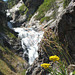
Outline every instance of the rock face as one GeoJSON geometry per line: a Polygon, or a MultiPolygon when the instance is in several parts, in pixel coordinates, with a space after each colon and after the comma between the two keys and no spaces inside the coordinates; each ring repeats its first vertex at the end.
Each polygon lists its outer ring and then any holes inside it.
{"type": "Polygon", "coordinates": [[[5,3],[4,2],[0,0],[0,75],[21,75],[23,71],[24,69],[25,71],[26,65],[26,64],[24,60],[14,53],[20,54],[18,53],[22,51],[23,53],[19,39],[16,38],[15,33],[17,36],[17,32],[16,34],[13,30],[10,30],[7,26],[7,21],[5,9],[5,3]],[[16,49],[16,53],[15,51],[16,49]]]}
{"type": "Polygon", "coordinates": [[[75,43],[75,0],[72,0],[68,7],[66,7],[68,8],[61,13],[63,13],[57,20],[57,22],[56,31],[57,29],[56,34],[58,34],[59,38],[59,40],[65,44],[67,43],[69,51],[74,60],[75,60],[75,45],[74,47],[75,43]]]}
{"type": "MultiPolygon", "coordinates": [[[[75,43],[75,0],[72,0],[69,5],[64,11],[63,9],[63,13],[62,11],[59,17],[58,17],[56,21],[56,25],[50,29],[53,29],[54,30],[56,35],[58,36],[60,41],[62,42],[64,46],[68,45],[68,48],[69,52],[74,60],[75,62],[75,45],[74,47],[75,43]]],[[[49,37],[47,32],[47,34],[44,38],[44,42],[43,41],[41,46],[44,46],[45,48],[46,49],[43,48],[38,50],[39,57],[37,58],[31,67],[30,66],[26,72],[26,75],[45,75],[49,72],[47,72],[43,69],[40,67],[41,63],[46,63],[47,61],[47,63],[51,61],[49,61],[47,56],[50,55],[52,55],[52,50],[55,52],[53,53],[59,55],[60,54],[61,55],[59,51],[63,51],[64,50],[63,47],[56,46],[56,44],[52,43],[53,40],[55,40],[51,37],[55,35],[52,35],[51,31],[48,32],[50,32],[49,36],[50,35],[49,37]],[[51,48],[49,48],[49,44],[48,43],[50,39],[51,43],[50,44],[51,48]],[[45,50],[48,50],[46,53],[45,50]],[[48,39],[48,41],[46,40],[45,39],[48,39]],[[43,43],[45,42],[45,44],[43,43]],[[55,50],[57,51],[54,51],[55,50]]],[[[61,56],[60,56],[61,58],[63,57],[61,56]]]]}
{"type": "Polygon", "coordinates": [[[6,24],[6,20],[5,7],[5,3],[2,1],[0,1],[0,28],[2,24],[4,27],[6,24]]]}
{"type": "Polygon", "coordinates": [[[20,13],[19,9],[22,5],[23,4],[22,0],[21,0],[17,1],[17,2],[11,9],[7,10],[8,21],[9,19],[13,21],[13,23],[12,21],[13,27],[17,27],[21,26],[21,24],[25,21],[26,17],[26,15],[20,15],[20,13]]]}
{"type": "Polygon", "coordinates": [[[23,0],[23,1],[28,8],[36,8],[43,3],[44,0],[23,0]]]}
{"type": "Polygon", "coordinates": [[[22,25],[26,20],[27,22],[28,17],[29,19],[31,15],[32,16],[38,8],[43,2],[45,0],[20,0],[16,5],[12,7],[13,8],[8,11],[12,14],[13,21],[14,22],[13,25],[15,27],[19,26],[18,27],[22,25]],[[27,12],[26,13],[22,15],[21,16],[20,11],[19,6],[20,8],[23,4],[23,1],[26,7],[23,11],[23,12],[27,12]],[[28,10],[29,11],[26,10],[27,8],[28,10]]]}
{"type": "MultiPolygon", "coordinates": [[[[9,48],[13,49],[15,51],[15,53],[19,54],[19,56],[21,56],[22,57],[22,53],[23,51],[20,40],[16,36],[17,36],[17,33],[12,30],[11,30],[7,27],[7,18],[6,18],[6,12],[5,12],[5,3],[2,0],[0,3],[1,6],[0,6],[0,39],[4,43],[5,46],[9,47],[9,48]],[[11,33],[12,35],[14,35],[16,38],[13,38],[13,36],[12,37],[9,37],[11,33]],[[5,29],[7,33],[5,33],[5,29]],[[7,34],[8,33],[8,34],[7,34]]],[[[10,19],[9,19],[10,20],[10,19]]]]}
{"type": "Polygon", "coordinates": [[[23,0],[24,3],[27,7],[29,9],[26,15],[28,19],[29,15],[35,14],[34,13],[37,9],[43,2],[45,0],[23,0]]]}

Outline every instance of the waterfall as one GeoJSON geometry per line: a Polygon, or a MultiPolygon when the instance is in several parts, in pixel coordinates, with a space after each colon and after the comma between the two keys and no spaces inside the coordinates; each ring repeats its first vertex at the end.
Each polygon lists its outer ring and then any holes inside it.
{"type": "Polygon", "coordinates": [[[41,40],[41,39],[43,36],[43,31],[36,32],[36,31],[31,28],[14,28],[15,32],[18,32],[19,33],[18,36],[21,40],[22,47],[24,51],[23,56],[23,58],[27,60],[29,63],[30,64],[32,64],[36,57],[37,58],[38,57],[38,53],[37,52],[38,48],[38,44],[41,40]]]}
{"type": "MultiPolygon", "coordinates": [[[[22,47],[24,52],[23,53],[23,57],[28,63],[29,61],[30,66],[32,64],[36,57],[37,59],[38,56],[38,51],[37,53],[38,48],[38,44],[41,40],[43,36],[43,33],[45,32],[41,31],[36,31],[32,28],[28,28],[22,27],[24,28],[17,27],[19,28],[13,28],[15,32],[18,32],[18,38],[20,38],[22,47]]],[[[11,29],[12,29],[12,25],[9,21],[8,23],[8,27],[11,29]]]]}

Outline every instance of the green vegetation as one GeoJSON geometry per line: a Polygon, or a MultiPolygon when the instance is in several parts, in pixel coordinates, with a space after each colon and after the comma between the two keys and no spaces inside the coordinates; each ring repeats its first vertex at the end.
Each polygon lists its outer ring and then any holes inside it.
{"type": "Polygon", "coordinates": [[[17,38],[8,27],[2,25],[2,27],[0,24],[0,33],[2,33],[2,35],[0,35],[0,75],[24,75],[25,70],[24,69],[24,64],[26,63],[25,60],[24,60],[18,56],[16,55],[15,54],[13,49],[12,48],[8,48],[8,45],[5,44],[8,44],[4,42],[5,40],[4,41],[3,36],[8,38],[9,39],[17,39],[17,38]]]}
{"type": "Polygon", "coordinates": [[[46,12],[54,6],[54,2],[57,0],[44,0],[43,4],[41,5],[37,11],[39,12],[37,16],[36,17],[37,20],[39,20],[44,17],[46,12]]]}
{"type": "Polygon", "coordinates": [[[47,21],[47,23],[50,19],[50,17],[43,17],[42,19],[41,17],[40,23],[44,22],[42,21],[47,21]]]}
{"type": "Polygon", "coordinates": [[[50,55],[49,60],[53,62],[51,64],[49,63],[45,63],[41,64],[41,68],[42,67],[50,73],[50,75],[68,75],[67,69],[64,63],[65,62],[60,61],[60,58],[56,55],[52,55],[54,56],[51,56],[50,55]],[[57,66],[54,65],[57,64],[57,66]],[[54,68],[53,69],[53,67],[54,67],[54,68]]]}
{"type": "Polygon", "coordinates": [[[66,5],[67,7],[70,2],[70,0],[64,0],[63,7],[66,8],[66,5]]]}
{"type": "Polygon", "coordinates": [[[8,8],[12,8],[16,3],[16,1],[14,0],[7,0],[8,6],[8,8]]]}
{"type": "Polygon", "coordinates": [[[66,65],[71,63],[70,59],[71,60],[72,60],[67,49],[67,43],[65,47],[61,42],[60,44],[58,37],[55,36],[54,32],[50,29],[49,28],[46,32],[45,30],[44,37],[41,42],[41,48],[45,53],[48,57],[52,55],[58,55],[62,61],[64,61],[66,65]]]}
{"type": "Polygon", "coordinates": [[[26,4],[22,4],[21,8],[20,6],[19,8],[20,14],[23,15],[27,13],[28,9],[25,5],[26,4]]]}
{"type": "Polygon", "coordinates": [[[20,75],[25,75],[26,70],[23,70],[22,74],[20,75]]]}
{"type": "Polygon", "coordinates": [[[9,38],[16,39],[17,38],[14,34],[10,32],[6,32],[6,34],[9,38]]]}
{"type": "MultiPolygon", "coordinates": [[[[23,71],[23,66],[18,66],[17,68],[18,62],[23,65],[25,62],[25,61],[21,59],[21,58],[17,56],[7,47],[0,45],[0,74],[3,75],[22,75],[23,71]]],[[[25,72],[25,71],[24,70],[24,72],[25,72]]]]}
{"type": "Polygon", "coordinates": [[[56,14],[58,6],[57,6],[55,2],[57,0],[44,0],[43,5],[42,3],[40,7],[39,5],[38,11],[37,9],[38,15],[35,16],[35,19],[40,20],[40,23],[44,22],[42,21],[47,21],[47,22],[51,19],[56,19],[56,14]],[[52,15],[48,17],[45,17],[45,13],[49,10],[52,9],[54,10],[52,15]]]}
{"type": "Polygon", "coordinates": [[[27,21],[29,21],[33,15],[31,13],[27,19],[27,21]]]}
{"type": "Polygon", "coordinates": [[[75,75],[75,69],[73,73],[75,75]]]}
{"type": "Polygon", "coordinates": [[[8,2],[8,7],[9,9],[13,7],[18,1],[19,3],[19,0],[6,0],[7,4],[8,2]]]}

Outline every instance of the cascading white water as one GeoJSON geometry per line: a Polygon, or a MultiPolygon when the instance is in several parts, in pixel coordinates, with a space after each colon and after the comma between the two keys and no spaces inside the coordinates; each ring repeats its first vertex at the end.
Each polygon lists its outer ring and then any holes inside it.
{"type": "MultiPolygon", "coordinates": [[[[13,28],[15,32],[18,32],[18,36],[21,40],[22,47],[24,51],[23,56],[23,58],[27,60],[29,63],[31,65],[35,59],[36,58],[38,57],[38,51],[37,53],[38,48],[38,44],[41,40],[43,36],[43,33],[45,32],[41,31],[36,31],[32,28],[28,28],[22,27],[24,28],[17,27],[19,28],[13,28]]],[[[9,22],[7,23],[9,28],[12,29],[12,25],[11,22],[9,22]]]]}
{"type": "Polygon", "coordinates": [[[28,62],[28,60],[29,60],[29,64],[32,64],[36,57],[38,57],[38,53],[37,52],[38,48],[38,44],[41,40],[42,36],[43,38],[43,33],[45,32],[41,31],[37,32],[35,31],[31,28],[14,28],[15,32],[18,32],[19,33],[18,36],[21,40],[22,47],[24,51],[23,56],[23,58],[26,58],[28,62]],[[29,58],[30,59],[28,59],[28,58],[29,58]]]}
{"type": "MultiPolygon", "coordinates": [[[[38,48],[38,44],[41,40],[43,36],[43,33],[45,32],[41,31],[36,31],[32,28],[23,28],[17,27],[19,28],[13,28],[15,32],[18,32],[19,33],[18,36],[21,40],[22,47],[24,51],[23,56],[23,58],[27,60],[29,63],[30,64],[32,64],[36,57],[38,57],[38,53],[37,52],[38,48]]],[[[11,9],[9,10],[7,10],[7,16],[11,16],[10,12],[11,13],[14,12],[18,10],[19,10],[19,8],[22,4],[22,0],[20,2],[11,9]]],[[[8,26],[11,30],[12,28],[12,24],[10,22],[14,23],[13,22],[13,19],[11,22],[11,19],[9,23],[8,21],[8,26]]]]}
{"type": "MultiPolygon", "coordinates": [[[[37,53],[38,48],[38,44],[41,40],[43,36],[44,31],[43,33],[43,31],[38,31],[38,32],[31,28],[23,28],[25,27],[21,28],[19,27],[17,28],[13,28],[15,32],[18,32],[18,36],[21,40],[21,44],[24,51],[23,56],[23,58],[27,60],[29,63],[31,65],[35,59],[36,58],[38,57],[38,51],[37,53]]],[[[9,21],[8,23],[8,27],[11,29],[12,29],[12,25],[9,21]]]]}

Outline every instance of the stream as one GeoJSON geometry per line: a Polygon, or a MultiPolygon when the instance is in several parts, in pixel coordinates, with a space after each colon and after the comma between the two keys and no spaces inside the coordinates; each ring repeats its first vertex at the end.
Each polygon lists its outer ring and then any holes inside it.
{"type": "Polygon", "coordinates": [[[22,27],[12,28],[12,24],[9,22],[8,21],[8,26],[10,29],[14,29],[15,32],[18,32],[18,38],[20,38],[22,47],[24,52],[23,53],[23,59],[25,59],[28,63],[29,61],[30,66],[34,61],[36,57],[37,59],[38,55],[38,51],[37,53],[38,47],[38,42],[39,44],[43,36],[43,33],[45,32],[41,31],[36,31],[32,28],[26,28],[24,27],[20,28],[22,27]]]}

